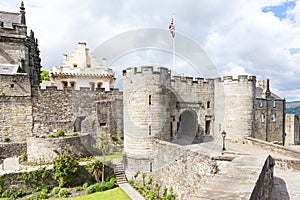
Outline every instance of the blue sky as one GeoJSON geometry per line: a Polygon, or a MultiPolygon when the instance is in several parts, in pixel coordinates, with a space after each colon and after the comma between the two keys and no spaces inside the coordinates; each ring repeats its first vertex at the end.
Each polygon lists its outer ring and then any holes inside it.
{"type": "Polygon", "coordinates": [[[295,5],[296,5],[296,1],[287,1],[285,2],[280,3],[282,4],[276,5],[263,7],[262,11],[266,13],[266,12],[270,12],[274,13],[275,16],[282,20],[283,19],[285,19],[291,16],[288,16],[288,11],[294,9],[295,5]]]}
{"type": "MultiPolygon", "coordinates": [[[[233,75],[244,74],[255,75],[259,79],[270,78],[272,91],[289,101],[300,100],[300,1],[270,0],[228,0],[224,1],[216,0],[205,1],[193,0],[167,0],[163,1],[157,0],[112,0],[108,1],[102,0],[42,0],[24,0],[26,11],[26,16],[28,28],[34,30],[35,34],[39,41],[43,68],[47,69],[62,64],[63,59],[62,54],[69,54],[76,48],[79,41],[85,41],[92,51],[104,42],[119,34],[139,28],[159,28],[167,30],[173,13],[175,13],[175,19],[176,32],[184,35],[199,45],[211,59],[221,75],[233,75]]],[[[116,63],[122,68],[143,65],[160,64],[165,66],[172,64],[172,58],[153,51],[135,52],[121,59],[116,63]]],[[[0,10],[19,12],[20,0],[0,0],[0,10]]],[[[187,73],[187,69],[191,67],[183,59],[177,58],[179,73],[187,73]]],[[[180,49],[192,54],[192,48],[180,49]]],[[[101,55],[98,60],[102,59],[106,55],[101,55]]],[[[148,37],[149,40],[156,39],[148,37]]],[[[188,74],[194,76],[199,74],[188,74]]]]}

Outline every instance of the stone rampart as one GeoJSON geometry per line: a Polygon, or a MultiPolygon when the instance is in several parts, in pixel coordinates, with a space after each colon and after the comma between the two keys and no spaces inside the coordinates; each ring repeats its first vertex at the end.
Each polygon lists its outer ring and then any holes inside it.
{"type": "Polygon", "coordinates": [[[90,135],[86,134],[87,135],[71,136],[69,137],[49,138],[27,137],[27,145],[28,161],[37,163],[42,162],[52,162],[59,154],[71,152],[71,154],[81,157],[92,156],[92,150],[90,138],[90,135]]]}
{"type": "Polygon", "coordinates": [[[27,151],[27,146],[26,142],[3,142],[5,143],[0,143],[0,158],[6,158],[10,157],[19,156],[27,151]]]}
{"type": "Polygon", "coordinates": [[[186,147],[167,142],[161,141],[156,140],[155,144],[158,149],[157,155],[157,159],[153,164],[156,169],[152,174],[154,180],[161,185],[168,187],[172,186],[179,199],[186,199],[201,190],[202,184],[204,184],[208,177],[212,176],[216,172],[217,168],[217,163],[207,157],[196,152],[191,151],[186,147]]]}
{"type": "MultiPolygon", "coordinates": [[[[62,90],[59,90],[55,87],[47,87],[47,89],[43,90],[39,88],[34,88],[33,93],[33,135],[47,134],[53,132],[57,129],[62,129],[66,132],[81,132],[81,123],[87,116],[96,115],[97,113],[97,109],[102,109],[101,105],[107,106],[104,104],[98,104],[101,102],[122,99],[122,93],[117,90],[114,90],[110,92],[98,91],[92,91],[85,88],[81,88],[81,90],[74,90],[71,88],[66,88],[62,90]]],[[[111,122],[118,120],[120,121],[120,115],[117,119],[113,119],[114,115],[109,115],[111,122]]],[[[110,130],[114,128],[113,134],[117,131],[116,128],[112,126],[110,130]]],[[[122,109],[122,105],[115,109],[122,109]]],[[[108,112],[112,112],[112,110],[108,110],[108,112]]],[[[102,123],[96,121],[94,123],[102,123]]],[[[106,116],[108,116],[106,112],[106,116]]]]}
{"type": "Polygon", "coordinates": [[[290,149],[281,145],[275,144],[274,144],[260,140],[253,138],[249,137],[245,137],[246,140],[253,145],[257,146],[263,149],[269,150],[280,154],[292,157],[296,159],[300,159],[300,152],[296,151],[292,149],[290,149]]]}
{"type": "MultiPolygon", "coordinates": [[[[0,186],[0,190],[2,187],[2,192],[6,190],[6,189],[15,188],[21,189],[24,191],[30,191],[35,190],[37,186],[42,185],[50,186],[53,187],[58,186],[57,182],[53,177],[52,167],[49,166],[45,168],[44,167],[38,167],[20,171],[16,172],[1,172],[0,170],[0,179],[1,177],[0,186]],[[41,174],[40,178],[36,175],[31,177],[35,178],[36,180],[31,179],[28,180],[29,175],[27,174],[31,173],[38,174],[37,172],[41,172],[40,174],[44,172],[45,170],[47,172],[46,175],[43,179],[41,174]]],[[[84,165],[80,165],[78,169],[78,174],[75,178],[75,179],[70,186],[76,186],[81,185],[85,182],[84,181],[88,180],[91,176],[87,170],[84,165]]]]}
{"type": "Polygon", "coordinates": [[[273,158],[270,156],[269,155],[265,162],[261,172],[259,176],[255,186],[253,190],[251,195],[250,200],[256,200],[258,199],[263,200],[267,200],[271,199],[272,193],[274,186],[274,177],[273,175],[275,162],[273,158]]]}

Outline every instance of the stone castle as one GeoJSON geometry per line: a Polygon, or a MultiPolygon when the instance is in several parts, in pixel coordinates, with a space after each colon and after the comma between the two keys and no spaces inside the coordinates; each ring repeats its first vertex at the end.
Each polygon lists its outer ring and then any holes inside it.
{"type": "MultiPolygon", "coordinates": [[[[285,99],[279,97],[271,92],[268,79],[260,81],[254,76],[241,75],[236,78],[229,76],[208,79],[179,76],[172,76],[170,70],[164,67],[156,68],[149,66],[138,68],[128,68],[123,71],[123,93],[113,87],[114,76],[112,72],[105,68],[109,76],[108,82],[103,85],[100,79],[104,76],[99,75],[98,80],[89,81],[90,74],[79,68],[79,63],[68,62],[67,58],[61,67],[53,69],[52,80],[56,86],[51,86],[41,89],[40,85],[40,61],[38,43],[32,30],[28,36],[25,18],[25,9],[22,2],[19,13],[0,12],[0,118],[0,140],[9,140],[15,142],[24,142],[30,136],[43,136],[60,128],[68,132],[79,132],[94,135],[103,130],[119,137],[124,137],[124,147],[125,169],[129,174],[137,171],[148,172],[156,169],[160,165],[153,160],[155,139],[187,145],[196,141],[203,142],[220,137],[223,130],[227,131],[227,137],[233,140],[238,140],[246,136],[281,144],[285,144],[285,124],[292,120],[286,120],[285,113],[285,99]],[[93,82],[89,85],[77,84],[76,79],[83,74],[87,74],[85,78],[86,83],[93,82]]],[[[87,70],[96,73],[97,67],[92,70],[89,62],[85,62],[87,70]]],[[[85,43],[81,43],[79,48],[86,51],[85,43]]],[[[10,148],[9,142],[5,149],[10,148]]]]}

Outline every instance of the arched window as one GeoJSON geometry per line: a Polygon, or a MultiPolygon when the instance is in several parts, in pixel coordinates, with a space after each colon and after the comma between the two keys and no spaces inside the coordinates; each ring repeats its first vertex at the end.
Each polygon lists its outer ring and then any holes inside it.
{"type": "Polygon", "coordinates": [[[70,83],[71,88],[75,89],[76,82],[73,81],[71,82],[70,83]]]}
{"type": "Polygon", "coordinates": [[[97,83],[97,90],[101,90],[99,89],[103,88],[103,84],[104,83],[101,82],[97,83]]]}
{"type": "Polygon", "coordinates": [[[68,82],[66,81],[61,81],[62,88],[64,88],[68,86],[68,82]]]}

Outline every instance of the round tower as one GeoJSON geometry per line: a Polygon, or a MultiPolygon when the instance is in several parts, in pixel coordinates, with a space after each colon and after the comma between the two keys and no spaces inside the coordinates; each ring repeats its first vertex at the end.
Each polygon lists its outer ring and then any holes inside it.
{"type": "Polygon", "coordinates": [[[235,139],[239,139],[245,136],[249,136],[253,133],[254,119],[254,104],[255,96],[256,78],[255,76],[239,75],[237,79],[235,79],[231,76],[227,76],[223,77],[224,85],[224,102],[225,100],[224,107],[225,105],[224,112],[224,121],[222,129],[226,131],[229,138],[235,139]]]}
{"type": "Polygon", "coordinates": [[[131,177],[138,171],[145,173],[150,172],[155,169],[154,158],[155,149],[154,144],[154,139],[170,140],[170,101],[171,95],[168,88],[170,88],[171,82],[171,72],[166,68],[159,68],[155,70],[151,67],[141,67],[139,72],[136,68],[128,68],[123,71],[123,95],[124,117],[124,150],[125,170],[127,177],[131,177]]]}

